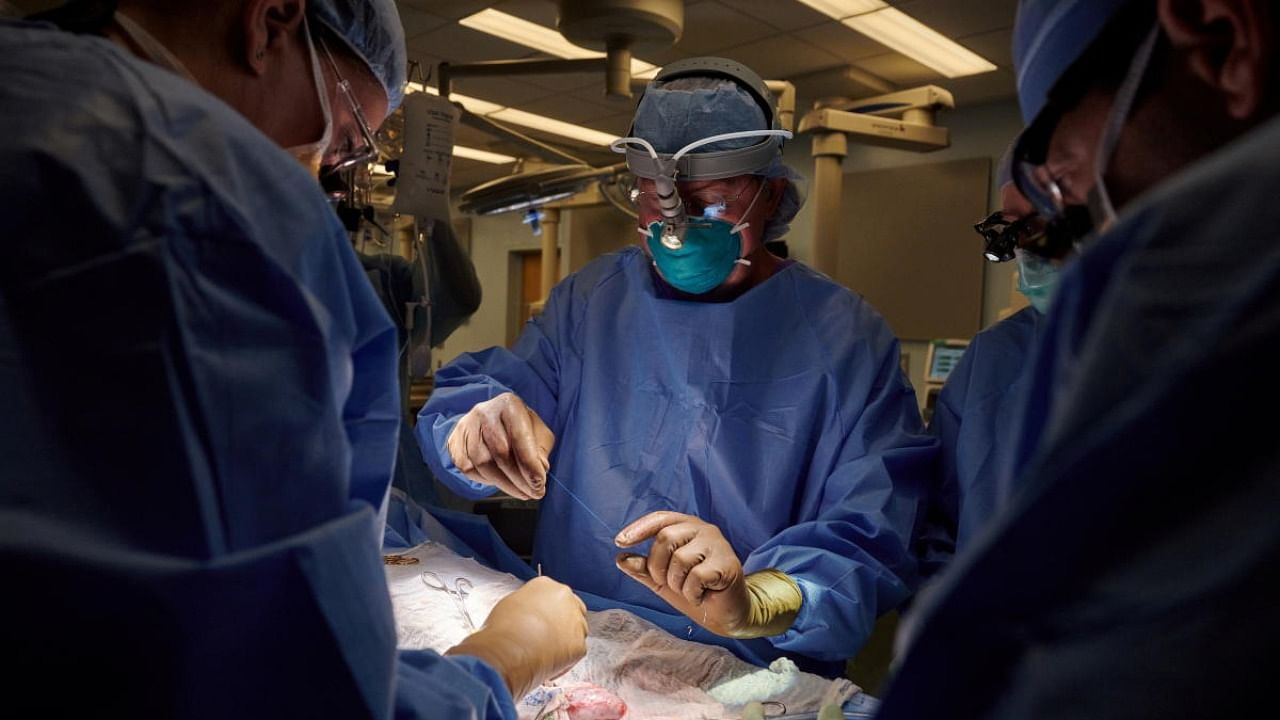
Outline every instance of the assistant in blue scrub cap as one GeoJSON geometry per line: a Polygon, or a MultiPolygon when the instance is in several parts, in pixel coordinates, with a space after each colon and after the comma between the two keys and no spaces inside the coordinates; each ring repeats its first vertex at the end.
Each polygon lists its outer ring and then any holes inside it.
{"type": "MultiPolygon", "coordinates": [[[[205,19],[193,3],[131,3],[132,18],[103,2],[79,33],[61,31],[53,22],[0,21],[0,215],[5,218],[5,257],[0,263],[0,415],[0,566],[13,593],[4,647],[24,662],[9,674],[4,704],[14,716],[102,714],[125,717],[466,717],[513,720],[517,714],[503,669],[482,659],[399,650],[378,546],[401,413],[396,378],[397,335],[315,180],[231,98],[219,99],[198,85],[174,55],[218,52],[235,34],[210,30],[184,48],[174,30],[205,19]],[[101,36],[125,22],[137,52],[101,36]],[[78,693],[60,687],[75,675],[78,693]]],[[[403,77],[400,23],[390,1],[312,4],[369,62],[395,102],[403,77]]],[[[314,90],[309,73],[269,73],[252,88],[254,97],[314,90]]],[[[282,62],[306,62],[305,43],[281,45],[282,62]]],[[[308,107],[271,110],[299,115],[308,107]]]]}

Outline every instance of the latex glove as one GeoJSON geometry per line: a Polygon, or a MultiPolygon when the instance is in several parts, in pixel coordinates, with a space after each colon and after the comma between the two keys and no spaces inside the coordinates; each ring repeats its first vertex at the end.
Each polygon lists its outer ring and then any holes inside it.
{"type": "Polygon", "coordinates": [[[650,538],[655,539],[648,557],[627,553],[620,554],[616,561],[619,569],[657,594],[673,607],[716,635],[741,639],[780,635],[789,628],[799,611],[803,597],[796,582],[784,573],[770,569],[744,576],[741,563],[733,549],[717,527],[693,516],[661,510],[642,517],[623,529],[615,540],[619,547],[631,547],[650,538]]]}
{"type": "Polygon", "coordinates": [[[587,630],[586,607],[568,586],[546,577],[539,577],[530,581],[495,605],[481,628],[444,654],[449,655],[467,655],[479,658],[495,668],[505,680],[516,703],[535,687],[568,671],[585,655],[587,630]]]}
{"type": "Polygon", "coordinates": [[[486,485],[494,486],[513,497],[525,500],[542,498],[545,494],[546,474],[549,467],[549,455],[555,443],[555,436],[542,419],[515,394],[508,392],[476,405],[458,421],[446,442],[453,464],[471,480],[486,485]]]}

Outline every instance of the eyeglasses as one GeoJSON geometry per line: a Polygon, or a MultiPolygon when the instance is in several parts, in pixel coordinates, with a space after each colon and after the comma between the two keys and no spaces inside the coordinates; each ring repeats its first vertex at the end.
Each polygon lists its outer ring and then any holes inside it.
{"type": "Polygon", "coordinates": [[[1046,258],[1062,258],[1071,253],[1079,242],[1092,233],[1094,228],[1088,207],[1082,204],[1068,203],[1061,181],[1050,172],[1047,166],[1015,161],[1013,173],[1017,187],[1043,220],[1042,229],[1036,242],[1023,246],[1046,258]]]}
{"type": "Polygon", "coordinates": [[[1049,147],[1055,131],[1064,113],[1064,106],[1061,102],[1050,101],[1031,125],[1020,134],[1014,147],[1011,168],[1012,178],[1019,190],[1037,212],[1047,219],[1055,217],[1065,205],[1064,193],[1046,165],[1049,147]]]}
{"type": "Polygon", "coordinates": [[[337,86],[340,95],[344,100],[355,122],[358,137],[353,137],[351,132],[344,131],[343,136],[336,146],[332,146],[326,156],[335,158],[334,162],[325,164],[325,174],[333,174],[354,166],[376,160],[379,155],[379,149],[373,132],[364,116],[360,105],[348,81],[343,78],[323,38],[316,37],[316,42],[338,81],[337,86]]]}
{"type": "Polygon", "coordinates": [[[1092,221],[1086,206],[1068,202],[1068,194],[1061,178],[1055,174],[1046,163],[1050,141],[1063,113],[1061,103],[1051,103],[1038,118],[1020,137],[1014,150],[1011,170],[1013,180],[1018,190],[1028,201],[1040,219],[1040,232],[1033,242],[1018,245],[1046,258],[1061,258],[1067,256],[1083,238],[1092,231],[1092,221]]]}
{"type": "MultiPolygon", "coordinates": [[[[677,190],[684,205],[686,214],[691,217],[715,218],[723,215],[737,202],[747,196],[747,192],[754,188],[746,188],[735,193],[727,192],[723,189],[703,188],[695,190],[685,190],[677,185],[677,190]]],[[[653,191],[643,191],[635,187],[630,194],[631,201],[641,213],[653,216],[661,214],[658,194],[653,191]]]]}

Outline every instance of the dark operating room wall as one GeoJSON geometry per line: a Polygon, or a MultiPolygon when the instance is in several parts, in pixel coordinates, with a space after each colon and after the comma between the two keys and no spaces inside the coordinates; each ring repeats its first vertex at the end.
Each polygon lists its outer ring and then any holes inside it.
{"type": "Polygon", "coordinates": [[[987,213],[991,162],[985,157],[845,174],[842,200],[844,213],[860,221],[840,225],[837,280],[865,296],[903,340],[927,341],[936,338],[969,338],[982,327],[983,260],[979,252],[980,243],[972,229],[973,223],[987,213]]]}

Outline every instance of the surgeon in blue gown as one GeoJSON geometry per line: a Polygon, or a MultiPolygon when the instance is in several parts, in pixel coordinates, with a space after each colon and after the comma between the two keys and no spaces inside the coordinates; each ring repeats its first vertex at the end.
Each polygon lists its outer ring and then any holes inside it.
{"type": "Polygon", "coordinates": [[[398,104],[405,73],[403,31],[391,0],[278,0],[219,4],[137,0],[119,3],[79,3],[54,16],[75,33],[46,22],[0,21],[0,214],[4,219],[0,287],[0,562],[4,575],[4,645],[9,656],[4,707],[17,716],[92,714],[120,717],[515,717],[512,695],[581,657],[585,610],[566,587],[540,579],[508,598],[504,612],[448,655],[398,652],[379,548],[398,425],[395,333],[310,170],[361,157],[357,101],[375,126],[398,104]]]}
{"type": "Polygon", "coordinates": [[[1231,718],[1273,714],[1280,595],[1275,580],[1280,561],[1280,449],[1273,424],[1253,409],[1274,406],[1274,362],[1280,350],[1280,202],[1280,74],[1280,17],[1269,0],[1108,1],[1068,4],[1046,0],[1022,0],[1014,32],[1019,97],[1028,129],[1019,145],[1018,185],[1063,244],[1079,244],[1079,255],[1064,271],[1031,370],[1025,418],[1013,442],[1022,470],[1008,505],[916,605],[916,631],[885,698],[880,718],[1231,718]]]}
{"type": "Polygon", "coordinates": [[[929,504],[918,542],[921,574],[926,579],[935,575],[982,530],[989,525],[1011,490],[1013,447],[1033,357],[1040,339],[1040,330],[1066,257],[1045,260],[1027,249],[1043,236],[1044,224],[1010,179],[1008,153],[999,170],[1001,209],[974,227],[984,236],[984,255],[990,262],[1018,261],[1018,290],[1028,299],[1029,305],[974,336],[941,391],[929,428],[940,440],[938,488],[929,494],[929,504]]]}
{"type": "Polygon", "coordinates": [[[519,498],[542,498],[533,554],[545,572],[589,596],[589,606],[627,606],[682,637],[724,644],[749,661],[765,663],[785,653],[813,670],[836,674],[867,638],[876,618],[908,598],[917,580],[909,538],[937,445],[924,431],[913,391],[900,370],[898,342],[885,322],[862,298],[798,262],[783,262],[762,246],[781,235],[802,202],[796,175],[782,164],[768,95],[752,72],[726,59],[698,58],[667,66],[639,100],[627,158],[638,180],[641,245],[598,258],[554,288],[543,313],[530,321],[515,346],[462,355],[436,374],[436,389],[416,424],[420,442],[433,470],[460,492],[479,498],[500,489],[519,498]],[[679,250],[667,248],[656,169],[684,147],[730,131],[749,135],[710,141],[690,151],[675,185],[690,225],[679,250]],[[699,180],[705,162],[722,162],[699,180]]]}

